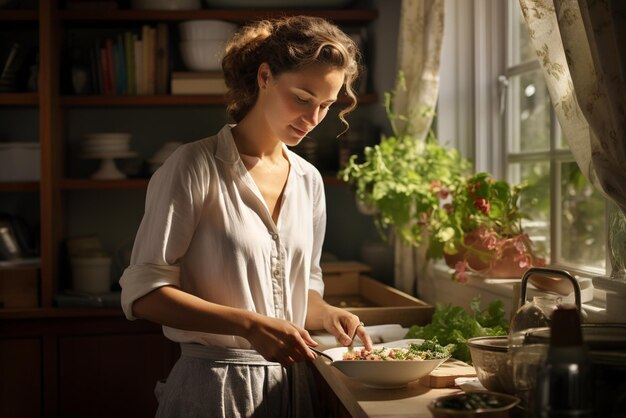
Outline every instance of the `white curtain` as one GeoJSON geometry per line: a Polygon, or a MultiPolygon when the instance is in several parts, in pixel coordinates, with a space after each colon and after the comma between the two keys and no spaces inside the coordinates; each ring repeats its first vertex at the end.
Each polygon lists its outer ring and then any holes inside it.
{"type": "MultiPolygon", "coordinates": [[[[519,0],[523,14],[530,31],[530,36],[543,70],[557,117],[574,156],[582,172],[594,185],[620,207],[622,220],[626,210],[626,4],[623,0],[519,0]]],[[[621,242],[621,249],[613,246],[610,253],[613,275],[623,276],[626,253],[622,251],[625,245],[621,242]]],[[[623,233],[623,231],[610,230],[611,234],[623,233]]],[[[623,221],[615,225],[624,225],[623,221]]]]}
{"type": "MultiPolygon", "coordinates": [[[[396,113],[406,115],[411,119],[407,133],[412,135],[417,140],[424,141],[432,123],[433,112],[425,111],[435,109],[439,88],[439,68],[443,38],[444,22],[444,0],[402,0],[398,45],[398,69],[403,72],[407,88],[405,92],[398,89],[395,102],[396,113]]],[[[417,248],[403,244],[397,236],[394,244],[395,256],[395,286],[399,289],[411,294],[415,293],[417,277],[425,265],[425,244],[417,248]]]]}

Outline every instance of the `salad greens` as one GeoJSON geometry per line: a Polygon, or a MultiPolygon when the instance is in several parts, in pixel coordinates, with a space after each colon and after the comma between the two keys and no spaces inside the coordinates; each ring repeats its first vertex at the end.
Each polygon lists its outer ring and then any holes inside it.
{"type": "Polygon", "coordinates": [[[443,346],[439,345],[436,338],[432,340],[427,340],[420,344],[416,343],[412,343],[406,348],[389,348],[387,347],[375,348],[370,351],[364,349],[344,352],[343,360],[380,360],[384,361],[393,360],[423,360],[444,359],[450,357],[454,349],[454,344],[443,346]]]}
{"type": "Polygon", "coordinates": [[[413,325],[404,338],[421,338],[427,340],[437,339],[442,345],[453,344],[457,345],[452,353],[453,357],[471,364],[471,356],[466,343],[468,339],[480,336],[491,336],[508,335],[508,323],[504,317],[504,306],[501,300],[492,301],[486,310],[480,310],[480,296],[471,300],[471,314],[461,307],[448,304],[436,304],[431,323],[424,326],[413,325]]]}
{"type": "Polygon", "coordinates": [[[409,348],[409,352],[417,352],[421,354],[426,360],[435,359],[439,359],[443,358],[450,357],[456,348],[456,344],[448,344],[445,346],[440,345],[436,337],[431,340],[426,340],[419,344],[414,343],[410,344],[409,348]]]}

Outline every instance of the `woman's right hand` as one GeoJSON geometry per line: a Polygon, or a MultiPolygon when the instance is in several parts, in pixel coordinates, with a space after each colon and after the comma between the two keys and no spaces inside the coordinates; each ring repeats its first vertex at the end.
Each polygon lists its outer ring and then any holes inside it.
{"type": "Polygon", "coordinates": [[[259,314],[254,316],[251,324],[247,333],[244,337],[249,341],[253,348],[263,356],[267,361],[278,362],[285,366],[289,365],[295,362],[307,360],[314,360],[317,356],[307,347],[317,345],[306,330],[286,320],[264,316],[259,314]]]}

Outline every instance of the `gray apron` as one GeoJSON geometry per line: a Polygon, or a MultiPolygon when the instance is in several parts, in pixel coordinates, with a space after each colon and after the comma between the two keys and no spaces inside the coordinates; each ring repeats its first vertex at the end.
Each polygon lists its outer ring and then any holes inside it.
{"type": "Polygon", "coordinates": [[[278,363],[268,362],[260,354],[253,350],[248,350],[205,346],[198,344],[181,344],[181,356],[170,373],[166,382],[158,382],[155,391],[159,406],[156,414],[158,418],[193,418],[197,417],[218,418],[237,418],[241,417],[262,418],[315,418],[319,416],[314,409],[315,387],[306,363],[296,363],[289,367],[283,367],[278,363]]]}

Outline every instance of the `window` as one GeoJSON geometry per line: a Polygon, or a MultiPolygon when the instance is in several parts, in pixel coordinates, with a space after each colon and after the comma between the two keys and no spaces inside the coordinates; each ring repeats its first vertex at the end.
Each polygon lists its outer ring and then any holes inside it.
{"type": "Polygon", "coordinates": [[[605,199],[582,175],[568,148],[551,105],[548,91],[517,2],[510,2],[507,12],[507,46],[506,69],[500,80],[501,85],[506,87],[506,105],[502,114],[506,140],[504,156],[504,172],[508,180],[515,183],[525,181],[528,185],[519,204],[529,217],[524,224],[525,229],[550,263],[601,274],[605,274],[606,252],[605,199]]]}

